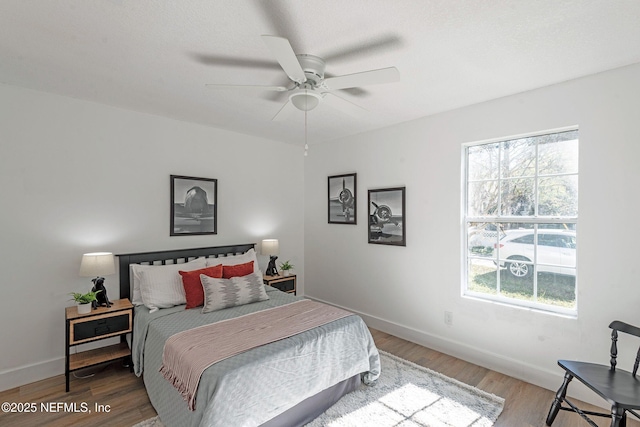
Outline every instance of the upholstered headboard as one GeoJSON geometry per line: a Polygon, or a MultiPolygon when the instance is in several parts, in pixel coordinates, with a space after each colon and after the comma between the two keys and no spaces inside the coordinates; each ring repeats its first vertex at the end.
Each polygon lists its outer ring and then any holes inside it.
{"type": "Polygon", "coordinates": [[[123,254],[118,254],[120,289],[120,298],[131,298],[130,264],[158,265],[175,264],[185,262],[200,257],[212,258],[223,257],[229,255],[242,254],[255,247],[255,243],[242,244],[188,249],[168,250],[161,251],[123,254]]]}

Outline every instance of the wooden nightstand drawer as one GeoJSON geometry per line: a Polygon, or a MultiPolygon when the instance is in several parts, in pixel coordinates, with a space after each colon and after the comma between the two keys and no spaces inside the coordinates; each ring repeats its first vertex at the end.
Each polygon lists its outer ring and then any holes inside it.
{"type": "Polygon", "coordinates": [[[74,345],[98,339],[101,339],[126,333],[132,330],[132,310],[126,310],[89,316],[83,318],[79,318],[69,321],[70,330],[69,333],[69,345],[74,345]]]}
{"type": "Polygon", "coordinates": [[[271,287],[272,286],[284,292],[291,292],[295,291],[295,281],[292,279],[288,280],[285,280],[274,283],[271,283],[271,287]]]}
{"type": "Polygon", "coordinates": [[[130,330],[130,316],[128,312],[126,313],[109,317],[105,317],[89,321],[77,323],[73,324],[72,339],[72,343],[115,333],[117,333],[130,330]]]}
{"type": "Polygon", "coordinates": [[[296,294],[297,291],[296,286],[296,275],[282,276],[270,276],[264,275],[263,278],[264,284],[275,288],[279,290],[284,292],[296,294]]]}

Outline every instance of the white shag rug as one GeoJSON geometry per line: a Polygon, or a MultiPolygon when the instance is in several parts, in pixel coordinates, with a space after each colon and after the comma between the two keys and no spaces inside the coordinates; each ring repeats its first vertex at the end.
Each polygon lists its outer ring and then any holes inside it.
{"type": "MultiPolygon", "coordinates": [[[[382,374],[374,386],[362,386],[353,392],[346,395],[314,421],[306,427],[471,427],[491,427],[504,408],[504,399],[453,379],[380,350],[382,370],[382,374]]],[[[163,427],[157,416],[135,425],[134,427],[163,427]]]]}

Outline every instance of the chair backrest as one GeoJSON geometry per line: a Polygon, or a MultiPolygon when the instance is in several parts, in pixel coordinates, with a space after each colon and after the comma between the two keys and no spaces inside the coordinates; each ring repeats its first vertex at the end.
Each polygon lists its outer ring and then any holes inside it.
{"type": "MultiPolygon", "coordinates": [[[[614,321],[608,326],[612,329],[611,338],[612,342],[611,347],[611,358],[610,360],[611,370],[615,370],[617,363],[617,355],[618,353],[617,348],[618,332],[621,332],[640,337],[640,328],[633,326],[621,321],[614,321]]],[[[637,373],[640,362],[640,348],[639,346],[635,361],[633,369],[632,374],[635,377],[637,373]]]]}

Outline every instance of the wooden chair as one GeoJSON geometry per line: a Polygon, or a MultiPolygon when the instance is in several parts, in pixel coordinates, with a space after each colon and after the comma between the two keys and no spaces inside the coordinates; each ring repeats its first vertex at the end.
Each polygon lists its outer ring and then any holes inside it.
{"type": "Polygon", "coordinates": [[[617,348],[618,332],[624,333],[640,337],[640,328],[618,321],[613,321],[609,326],[612,330],[611,337],[610,366],[576,361],[559,360],[557,364],[566,371],[563,383],[559,389],[554,400],[551,405],[546,421],[547,426],[551,426],[560,410],[574,411],[578,414],[593,427],[599,427],[587,415],[611,418],[611,427],[626,427],[627,411],[640,418],[639,414],[633,410],[640,410],[640,378],[636,377],[640,361],[640,347],[638,351],[632,372],[616,369],[618,352],[617,348]],[[567,387],[573,378],[579,380],[611,405],[611,413],[603,413],[584,411],[577,407],[566,398],[567,387]],[[569,407],[561,406],[564,401],[569,407]]]}

